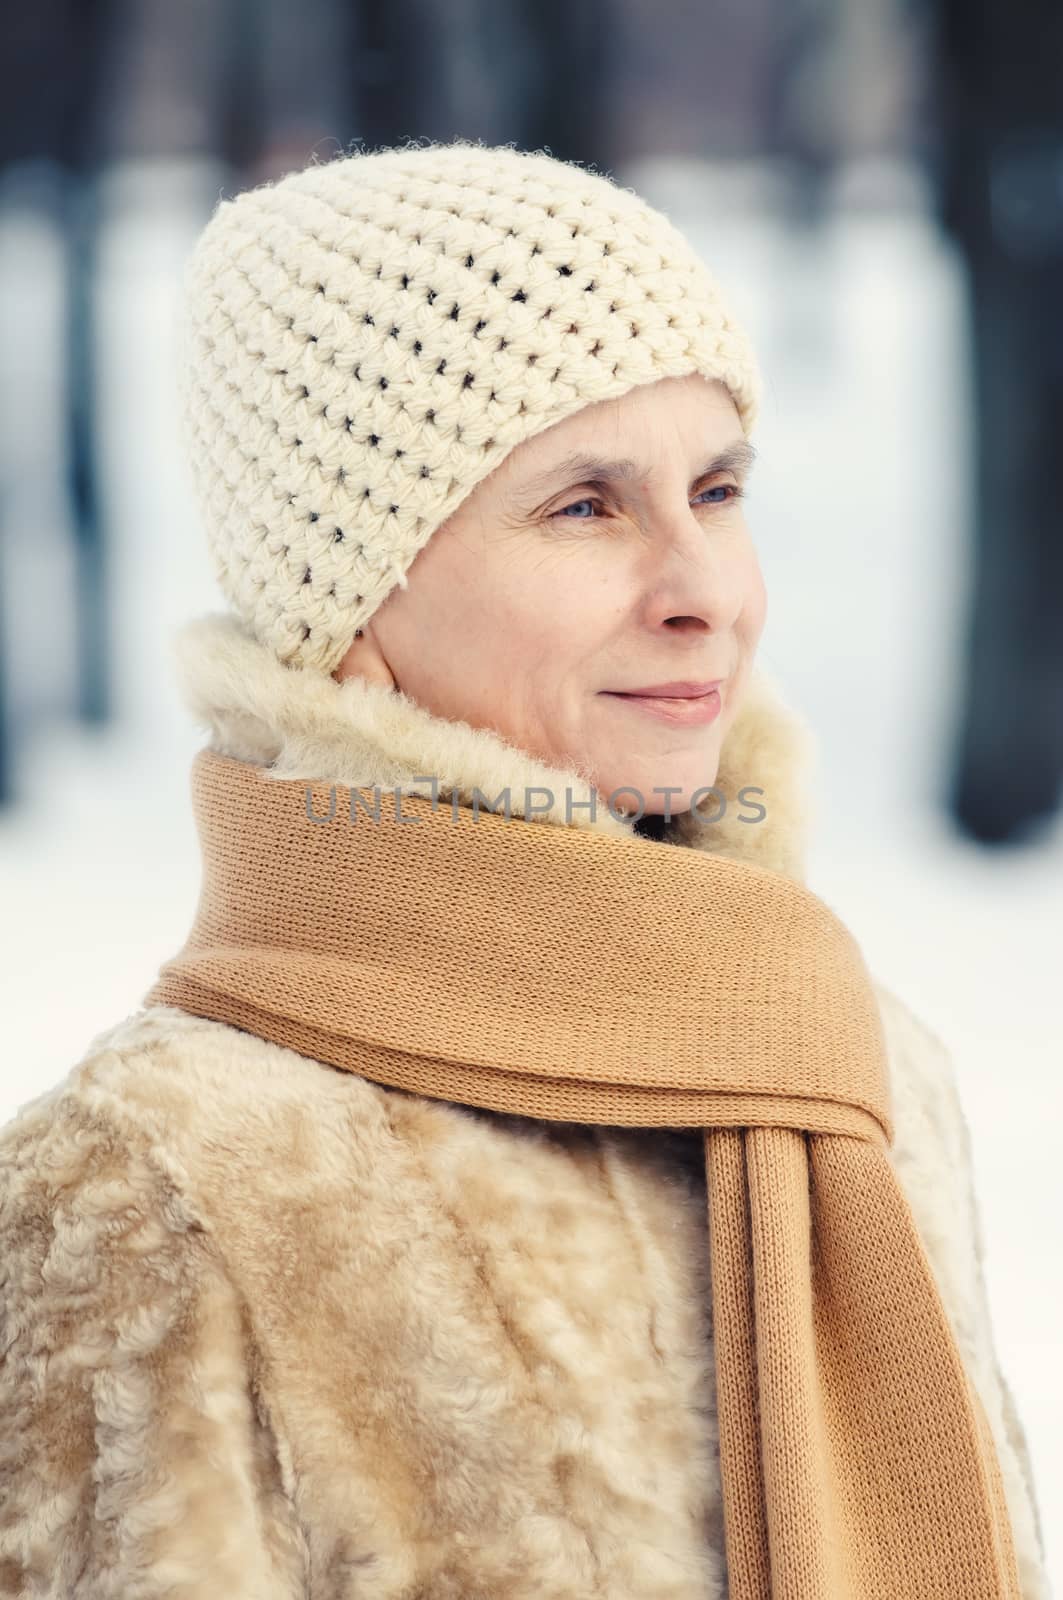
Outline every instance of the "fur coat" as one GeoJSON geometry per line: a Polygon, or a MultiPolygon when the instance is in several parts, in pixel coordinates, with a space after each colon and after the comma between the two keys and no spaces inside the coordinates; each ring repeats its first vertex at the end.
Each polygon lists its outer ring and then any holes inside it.
{"type": "MultiPolygon", "coordinates": [[[[143,1006],[93,1040],[64,1080],[22,1107],[0,1136],[0,1594],[90,1600],[713,1600],[727,1593],[716,1409],[703,1153],[700,1132],[546,1123],[397,1092],[172,1006],[143,1006]]],[[[572,781],[486,732],[433,717],[402,694],[285,668],[226,615],[197,619],[177,640],[183,695],[218,751],[294,776],[424,791],[415,775],[436,774],[443,793],[555,791],[572,781]]],[[[1025,1436],[993,1347],[969,1140],[952,1063],[942,1041],[879,982],[897,1127],[892,1155],[997,1443],[1026,1600],[1049,1594],[1025,1436]]],[[[742,857],[802,879],[804,727],[760,668],[726,741],[718,783],[760,783],[769,817],[761,826],[672,824],[671,842],[742,857]]],[[[541,824],[631,828],[602,809],[598,821],[547,814],[541,824]]]]}

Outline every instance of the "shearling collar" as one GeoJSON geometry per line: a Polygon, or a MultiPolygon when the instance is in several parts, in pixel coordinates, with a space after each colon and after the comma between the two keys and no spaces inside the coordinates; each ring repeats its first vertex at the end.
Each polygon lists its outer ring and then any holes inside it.
{"type": "MultiPolygon", "coordinates": [[[[471,804],[477,790],[483,807],[508,789],[511,813],[522,816],[530,803],[532,820],[592,828],[617,836],[633,836],[634,820],[611,812],[600,796],[593,815],[584,805],[594,790],[585,772],[549,766],[493,732],[435,716],[402,692],[352,678],[341,683],[316,671],[285,665],[230,612],[202,615],[178,629],[172,643],[178,687],[186,707],[208,733],[211,750],[265,767],[278,779],[304,779],[430,796],[434,778],[440,795],[471,804]]],[[[707,795],[699,815],[681,814],[669,822],[667,841],[751,863],[804,882],[808,823],[807,780],[815,747],[809,727],[787,702],[773,677],[759,662],[724,744],[715,786],[727,801],[723,817],[711,822],[722,801],[707,795]]]]}

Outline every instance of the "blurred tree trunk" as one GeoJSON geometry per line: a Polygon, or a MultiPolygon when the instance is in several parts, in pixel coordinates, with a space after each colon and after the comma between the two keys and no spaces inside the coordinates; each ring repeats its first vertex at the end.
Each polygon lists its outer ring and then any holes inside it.
{"type": "MultiPolygon", "coordinates": [[[[103,68],[116,14],[109,0],[44,0],[40,6],[14,8],[7,20],[0,84],[0,168],[6,170],[32,163],[59,170],[57,223],[64,248],[64,450],[55,471],[67,475],[75,560],[73,607],[74,645],[74,703],[81,719],[101,722],[111,713],[110,634],[105,533],[100,515],[95,427],[95,274],[99,230],[98,181],[102,149],[103,68]]],[[[13,791],[14,758],[5,729],[0,724],[0,760],[5,798],[13,791]]]]}
{"type": "Polygon", "coordinates": [[[956,820],[969,835],[985,843],[1013,840],[1058,808],[1063,774],[1063,515],[1058,466],[1063,423],[1063,306],[1059,294],[1063,262],[1063,10],[1036,0],[988,0],[974,12],[963,0],[939,0],[935,46],[941,119],[938,160],[941,213],[967,262],[976,389],[975,433],[976,483],[974,580],[965,641],[964,684],[950,803],[956,820]]]}
{"type": "Polygon", "coordinates": [[[113,692],[111,678],[113,620],[110,603],[106,531],[101,517],[98,446],[95,418],[97,391],[97,266],[101,225],[99,183],[103,142],[104,68],[113,51],[118,12],[111,0],[79,0],[69,8],[66,37],[75,57],[61,127],[60,161],[68,175],[65,225],[67,285],[65,310],[67,467],[73,511],[75,548],[76,707],[80,719],[98,725],[111,716],[113,692]]]}
{"type": "Polygon", "coordinates": [[[578,6],[557,0],[514,0],[508,5],[489,0],[456,0],[444,7],[427,0],[358,0],[357,49],[352,60],[355,124],[358,137],[368,147],[398,143],[407,138],[447,141],[462,138],[529,149],[548,148],[556,157],[609,166],[607,106],[613,82],[611,0],[582,0],[578,6]]]}

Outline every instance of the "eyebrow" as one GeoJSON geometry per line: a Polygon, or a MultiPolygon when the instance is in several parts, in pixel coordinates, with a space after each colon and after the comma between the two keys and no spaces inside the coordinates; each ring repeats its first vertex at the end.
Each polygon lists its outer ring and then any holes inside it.
{"type": "MultiPolygon", "coordinates": [[[[548,488],[562,478],[569,485],[582,483],[597,484],[631,480],[643,475],[652,476],[652,468],[642,466],[630,458],[608,459],[582,454],[574,454],[565,458],[520,485],[521,496],[548,488]]],[[[738,474],[749,473],[758,454],[749,440],[742,439],[734,442],[718,453],[695,474],[692,483],[716,472],[731,470],[738,474]]]]}

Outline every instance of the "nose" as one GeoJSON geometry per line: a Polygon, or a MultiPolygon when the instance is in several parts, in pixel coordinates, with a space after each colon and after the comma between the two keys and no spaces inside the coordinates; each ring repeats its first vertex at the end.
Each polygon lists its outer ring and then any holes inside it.
{"type": "Polygon", "coordinates": [[[712,528],[691,513],[688,521],[673,528],[664,542],[661,558],[652,575],[647,606],[648,620],[654,625],[666,624],[673,630],[725,633],[733,628],[760,577],[745,534],[735,529],[712,528]]]}

